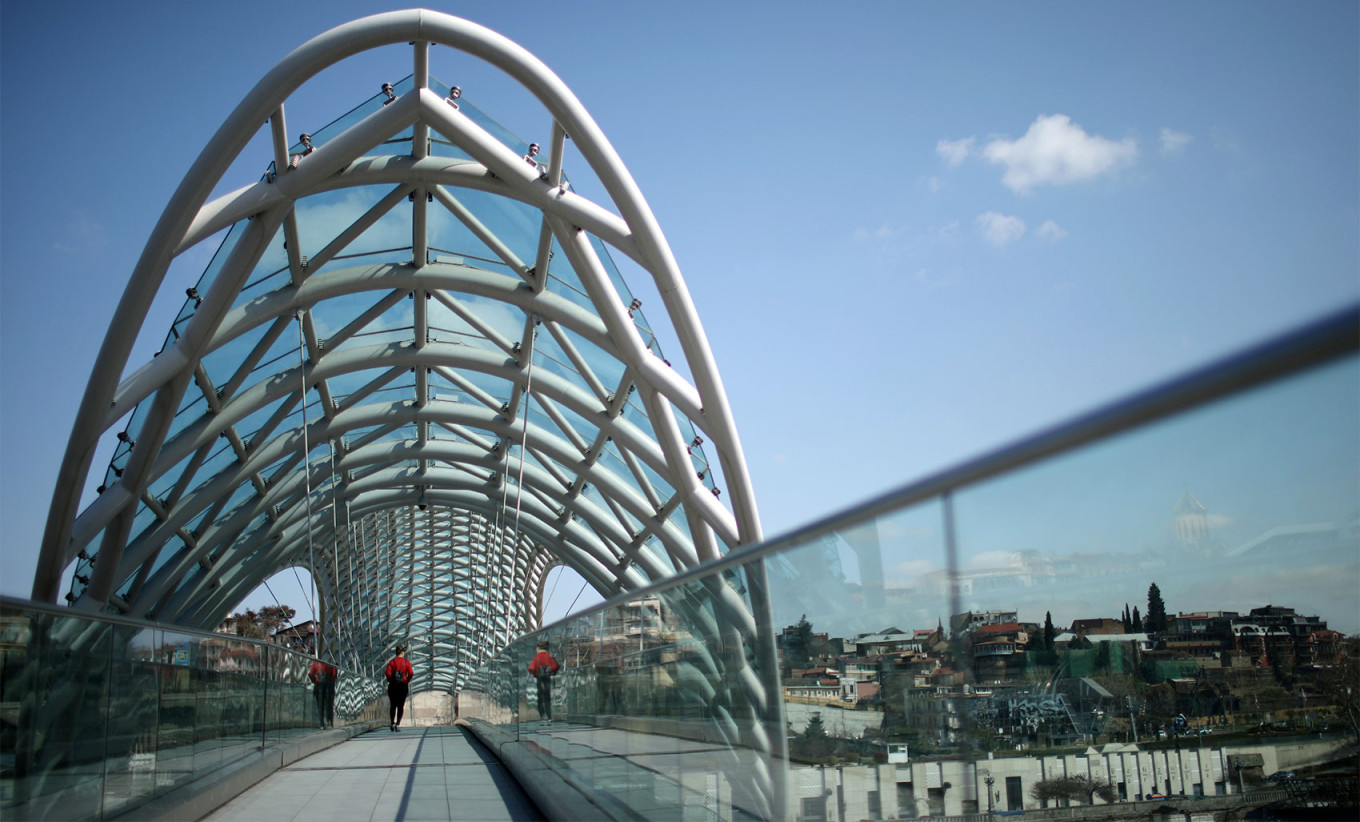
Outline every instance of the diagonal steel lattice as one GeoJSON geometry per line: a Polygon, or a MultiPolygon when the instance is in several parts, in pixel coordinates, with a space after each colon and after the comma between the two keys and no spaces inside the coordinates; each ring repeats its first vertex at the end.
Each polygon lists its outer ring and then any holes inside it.
{"type": "Polygon", "coordinates": [[[158,221],[117,309],[77,417],[52,503],[33,597],[55,601],[66,577],[73,606],[210,629],[262,581],[289,567],[307,567],[317,585],[325,652],[357,670],[372,670],[402,641],[430,657],[413,689],[454,690],[486,655],[540,624],[547,571],[567,565],[604,595],[635,590],[761,539],[759,521],[738,435],[709,346],[673,256],[639,189],[601,131],[567,87],[536,58],[495,32],[449,15],[417,10],[376,15],[334,29],[305,43],[266,74],[205,146],[158,221]],[[289,144],[284,104],[303,83],[326,67],[367,50],[410,43],[411,76],[300,141],[289,144]],[[543,107],[551,138],[541,156],[434,77],[430,63],[432,43],[481,59],[519,82],[543,107]],[[225,235],[155,358],[129,370],[130,349],[173,259],[225,235]],[[621,254],[652,278],[681,350],[668,362],[610,254],[621,254]],[[225,172],[267,120],[274,160],[261,180],[209,201],[225,172]],[[562,169],[569,138],[607,196],[596,203],[573,190],[562,169]],[[81,510],[79,497],[101,436],[120,440],[97,497],[81,510]]]}

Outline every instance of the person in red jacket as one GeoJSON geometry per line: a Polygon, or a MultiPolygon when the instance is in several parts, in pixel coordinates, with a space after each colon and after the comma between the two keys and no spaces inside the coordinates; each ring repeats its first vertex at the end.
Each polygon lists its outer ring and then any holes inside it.
{"type": "Polygon", "coordinates": [[[388,684],[388,692],[390,703],[390,730],[396,733],[404,714],[404,706],[409,690],[409,683],[414,674],[412,664],[404,657],[405,647],[398,644],[395,650],[395,655],[387,665],[385,674],[388,684]]]}
{"type": "Polygon", "coordinates": [[[548,651],[549,644],[545,641],[537,644],[538,651],[528,666],[528,672],[536,679],[537,687],[537,706],[540,717],[547,720],[551,720],[551,679],[559,672],[559,664],[548,651]]]}
{"type": "Polygon", "coordinates": [[[336,668],[318,659],[310,667],[308,676],[313,685],[313,694],[318,710],[320,728],[333,727],[335,689],[338,672],[336,668]]]}

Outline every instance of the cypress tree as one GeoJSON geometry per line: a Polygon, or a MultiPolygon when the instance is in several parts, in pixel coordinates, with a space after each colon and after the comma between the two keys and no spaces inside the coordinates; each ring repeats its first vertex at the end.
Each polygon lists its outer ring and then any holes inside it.
{"type": "Polygon", "coordinates": [[[1138,607],[1134,605],[1132,619],[1132,629],[1134,633],[1140,633],[1144,631],[1144,626],[1138,607]]]}
{"type": "Polygon", "coordinates": [[[1046,612],[1046,616],[1043,631],[1043,649],[1050,651],[1054,649],[1054,640],[1056,636],[1056,631],[1051,618],[1051,612],[1046,612]]]}
{"type": "Polygon", "coordinates": [[[1154,581],[1148,589],[1148,605],[1145,622],[1145,627],[1149,633],[1163,632],[1167,626],[1165,605],[1158,587],[1154,581]]]}

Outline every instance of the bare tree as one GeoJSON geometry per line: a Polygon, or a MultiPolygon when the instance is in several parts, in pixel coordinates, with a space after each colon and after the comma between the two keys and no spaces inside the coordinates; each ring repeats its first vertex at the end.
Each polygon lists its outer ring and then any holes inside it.
{"type": "Polygon", "coordinates": [[[1091,802],[1093,794],[1108,803],[1114,802],[1117,796],[1113,787],[1103,780],[1078,775],[1051,778],[1035,783],[1031,789],[1031,796],[1037,801],[1063,800],[1091,802]]]}

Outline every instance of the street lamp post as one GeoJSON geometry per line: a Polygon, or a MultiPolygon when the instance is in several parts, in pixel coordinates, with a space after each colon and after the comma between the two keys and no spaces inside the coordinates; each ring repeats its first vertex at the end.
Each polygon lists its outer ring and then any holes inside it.
{"type": "Polygon", "coordinates": [[[989,771],[984,771],[984,781],[987,791],[987,813],[989,817],[993,814],[993,786],[996,780],[989,771]]]}

